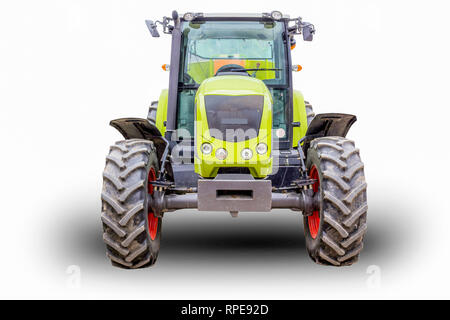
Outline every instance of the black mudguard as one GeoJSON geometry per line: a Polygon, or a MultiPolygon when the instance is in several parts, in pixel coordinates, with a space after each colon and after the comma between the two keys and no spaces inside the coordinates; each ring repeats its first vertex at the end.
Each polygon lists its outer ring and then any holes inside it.
{"type": "Polygon", "coordinates": [[[355,115],[336,113],[328,113],[324,114],[317,114],[310,124],[308,128],[305,137],[301,140],[303,140],[303,150],[306,151],[309,147],[310,142],[314,139],[321,137],[330,136],[335,136],[346,137],[347,134],[351,126],[355,123],[357,119],[355,115]]]}
{"type": "Polygon", "coordinates": [[[155,137],[160,137],[162,136],[159,130],[155,125],[151,124],[148,120],[139,118],[123,118],[119,119],[111,120],[110,125],[117,129],[121,133],[125,139],[142,139],[151,140],[155,137]]]}
{"type": "MultiPolygon", "coordinates": [[[[140,139],[151,140],[155,145],[157,152],[158,159],[160,162],[166,147],[166,140],[162,137],[161,133],[157,127],[151,123],[147,119],[137,118],[123,118],[119,119],[111,120],[110,125],[118,130],[122,134],[125,139],[140,139]]],[[[165,168],[171,176],[173,175],[172,170],[169,165],[165,168]]]]}

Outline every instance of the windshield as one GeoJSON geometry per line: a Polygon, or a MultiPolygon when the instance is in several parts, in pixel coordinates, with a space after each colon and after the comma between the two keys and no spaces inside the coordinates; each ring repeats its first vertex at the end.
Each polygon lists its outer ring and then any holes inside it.
{"type": "Polygon", "coordinates": [[[182,29],[183,34],[181,63],[180,68],[180,82],[186,85],[194,85],[199,84],[204,80],[215,75],[220,68],[229,65],[239,68],[249,69],[248,74],[263,81],[268,85],[286,85],[286,55],[283,40],[283,24],[278,22],[242,21],[206,21],[204,22],[183,22],[182,29]]]}

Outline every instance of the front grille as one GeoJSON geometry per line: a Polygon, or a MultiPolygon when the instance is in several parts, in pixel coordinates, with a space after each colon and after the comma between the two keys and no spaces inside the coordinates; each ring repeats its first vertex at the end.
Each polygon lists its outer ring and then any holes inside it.
{"type": "Polygon", "coordinates": [[[210,135],[215,138],[225,141],[234,142],[238,142],[252,139],[258,136],[264,104],[264,96],[260,95],[236,96],[214,95],[205,95],[205,104],[208,126],[210,130],[210,135]]]}

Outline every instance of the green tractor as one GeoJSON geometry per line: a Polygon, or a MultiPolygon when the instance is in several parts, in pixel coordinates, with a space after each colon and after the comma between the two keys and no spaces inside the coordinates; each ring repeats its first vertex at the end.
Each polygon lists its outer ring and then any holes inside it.
{"type": "Polygon", "coordinates": [[[110,122],[125,138],[111,146],[103,176],[102,205],[103,239],[107,248],[107,255],[114,266],[131,269],[147,267],[155,263],[160,248],[162,220],[166,213],[183,209],[197,209],[201,211],[225,211],[237,218],[239,212],[267,212],[273,209],[289,209],[300,213],[303,220],[307,251],[314,262],[325,265],[344,266],[356,262],[363,246],[363,238],[366,231],[367,198],[363,164],[354,142],[344,137],[357,118],[353,115],[334,113],[314,115],[312,108],[299,91],[293,89],[292,72],[302,68],[291,64],[291,51],[295,45],[295,36],[300,35],[307,41],[311,41],[315,32],[314,26],[298,18],[292,18],[278,11],[260,14],[217,14],[187,13],[180,16],[175,10],[171,16],[155,22],[147,19],[146,23],[153,37],[159,37],[157,25],[162,25],[163,32],[172,36],[170,64],[162,67],[169,72],[169,90],[163,90],[158,101],[151,104],[147,119],[128,118],[114,120],[110,122]]]}

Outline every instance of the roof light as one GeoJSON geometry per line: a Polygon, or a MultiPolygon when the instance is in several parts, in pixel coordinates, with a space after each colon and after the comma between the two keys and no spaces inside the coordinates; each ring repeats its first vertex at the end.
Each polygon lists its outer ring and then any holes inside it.
{"type": "Polygon", "coordinates": [[[273,11],[271,12],[271,16],[274,20],[278,20],[282,19],[283,16],[281,12],[279,11],[273,11]]]}
{"type": "Polygon", "coordinates": [[[188,12],[184,14],[183,19],[186,21],[191,21],[195,18],[195,14],[190,12],[188,12]]]}

